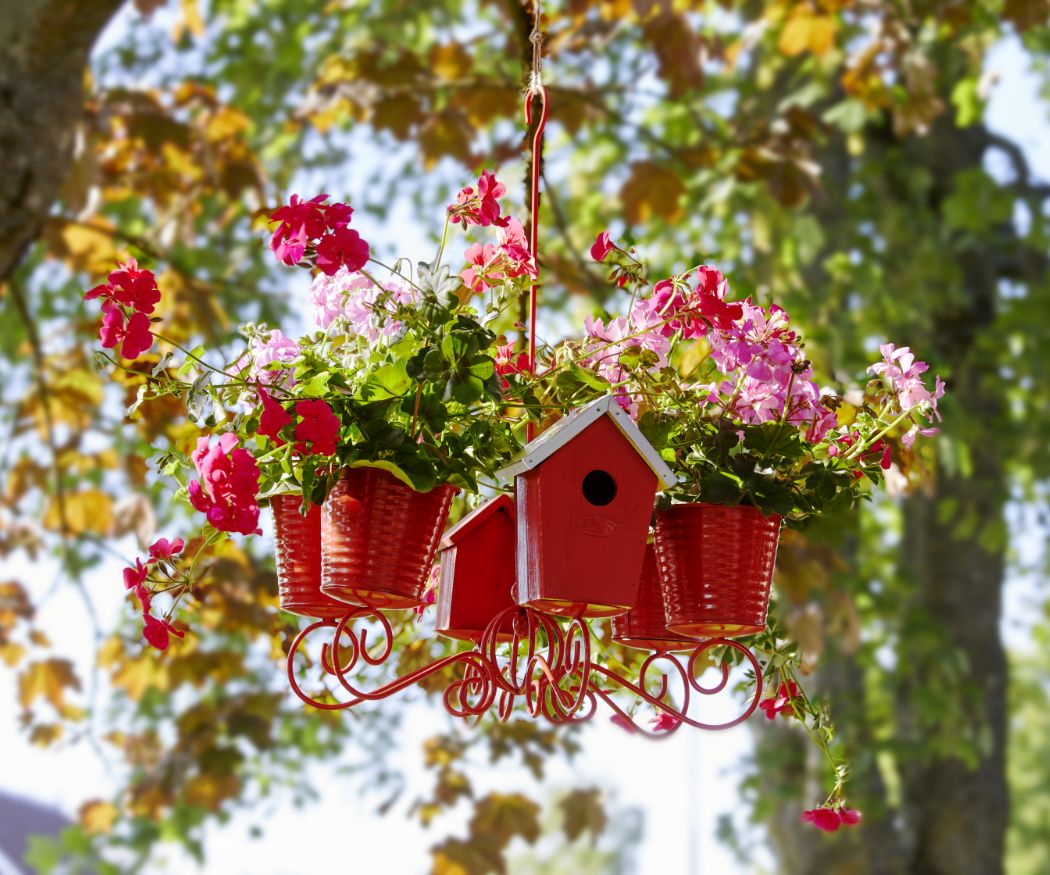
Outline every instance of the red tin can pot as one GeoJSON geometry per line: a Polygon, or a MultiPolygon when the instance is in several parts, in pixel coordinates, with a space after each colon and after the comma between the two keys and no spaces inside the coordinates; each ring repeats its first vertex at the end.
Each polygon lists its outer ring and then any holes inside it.
{"type": "Polygon", "coordinates": [[[372,468],[345,469],[326,501],[322,512],[322,593],[344,602],[388,609],[404,609],[418,607],[457,488],[445,484],[425,493],[416,491],[386,471],[372,468]]]}
{"type": "Polygon", "coordinates": [[[283,494],[270,497],[270,506],[274,517],[276,561],[280,607],[287,612],[311,618],[330,618],[340,616],[346,612],[347,606],[321,593],[321,509],[314,504],[304,517],[300,511],[303,496],[297,494],[283,494]]]}
{"type": "Polygon", "coordinates": [[[695,638],[744,636],[764,631],[781,524],[780,516],[767,517],[754,507],[699,504],[680,504],[656,514],[655,541],[668,630],[695,638]]]}
{"type": "Polygon", "coordinates": [[[657,651],[691,650],[697,643],[695,639],[671,632],[667,628],[662,588],[660,582],[655,547],[650,543],[646,548],[641,577],[635,606],[626,614],[612,618],[612,631],[614,640],[626,646],[639,649],[657,651]]]}

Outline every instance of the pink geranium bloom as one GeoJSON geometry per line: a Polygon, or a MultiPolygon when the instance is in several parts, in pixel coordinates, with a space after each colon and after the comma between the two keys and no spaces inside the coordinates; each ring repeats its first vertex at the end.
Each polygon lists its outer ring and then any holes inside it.
{"type": "Polygon", "coordinates": [[[593,260],[600,262],[603,261],[610,251],[616,248],[611,239],[610,232],[607,229],[598,235],[590,250],[590,254],[593,260]]]}
{"type": "Polygon", "coordinates": [[[259,423],[258,432],[274,441],[277,446],[283,446],[286,442],[279,437],[279,432],[293,421],[292,415],[287,412],[282,405],[266,392],[260,384],[258,392],[263,409],[259,423]]]}
{"type": "Polygon", "coordinates": [[[231,368],[236,373],[248,368],[248,380],[267,385],[281,383],[293,386],[295,381],[292,369],[275,369],[267,367],[274,363],[291,363],[301,355],[301,349],[297,343],[283,334],[280,330],[275,329],[264,336],[258,335],[252,337],[249,347],[248,357],[243,357],[231,368]]]}
{"type": "Polygon", "coordinates": [[[154,561],[163,560],[170,561],[184,550],[185,543],[182,538],[176,538],[170,541],[166,538],[158,538],[149,548],[150,561],[154,561]]]}
{"type": "Polygon", "coordinates": [[[238,439],[235,434],[227,433],[222,435],[216,444],[211,444],[207,437],[200,438],[191,458],[201,478],[191,481],[188,487],[189,499],[194,508],[206,514],[209,523],[218,530],[246,534],[262,534],[258,527],[259,509],[257,501],[259,471],[256,461],[248,451],[238,446],[238,439]]]}
{"type": "Polygon", "coordinates": [[[501,252],[494,244],[473,244],[465,251],[464,256],[468,263],[468,267],[461,272],[460,276],[464,284],[474,292],[485,292],[490,286],[504,278],[502,273],[497,267],[501,252]]]}
{"type": "Polygon", "coordinates": [[[516,218],[508,217],[506,227],[497,230],[497,236],[504,258],[504,271],[507,277],[514,277],[527,275],[534,279],[539,275],[535,259],[529,250],[529,246],[522,225],[516,218]]]}
{"type": "Polygon", "coordinates": [[[295,406],[296,413],[300,420],[293,433],[297,441],[296,451],[303,454],[331,455],[335,453],[340,427],[340,422],[326,402],[321,399],[299,400],[295,406]]]}
{"type": "Polygon", "coordinates": [[[505,187],[490,171],[483,171],[477,182],[477,189],[467,186],[458,192],[456,202],[448,206],[451,222],[456,224],[462,221],[465,226],[475,225],[482,226],[506,226],[508,217],[501,217],[501,208],[498,199],[506,193],[505,187]]]}

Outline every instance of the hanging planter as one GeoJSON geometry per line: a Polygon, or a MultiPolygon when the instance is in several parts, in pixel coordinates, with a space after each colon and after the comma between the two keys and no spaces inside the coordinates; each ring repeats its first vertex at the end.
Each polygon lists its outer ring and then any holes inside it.
{"type": "Polygon", "coordinates": [[[322,514],[322,593],[346,603],[389,609],[404,609],[418,607],[457,488],[444,484],[426,492],[416,491],[386,471],[374,468],[346,468],[325,502],[322,514]]]}
{"type": "Polygon", "coordinates": [[[441,540],[440,569],[437,599],[436,630],[441,635],[462,640],[478,641],[493,618],[515,604],[513,596],[515,584],[515,511],[513,499],[506,495],[501,495],[474,510],[446,532],[441,540]]]}
{"type": "Polygon", "coordinates": [[[321,593],[321,508],[313,504],[305,516],[301,512],[302,495],[296,494],[280,494],[270,497],[270,505],[274,520],[275,553],[280,606],[285,611],[302,616],[316,618],[330,618],[340,616],[346,612],[346,605],[321,593]]]}
{"type": "Polygon", "coordinates": [[[646,548],[641,578],[639,582],[635,606],[628,613],[612,618],[612,638],[619,643],[632,648],[662,652],[690,650],[696,646],[696,640],[668,630],[665,617],[664,590],[661,585],[655,548],[651,543],[646,548]]]}
{"type": "Polygon", "coordinates": [[[734,637],[756,634],[764,630],[781,523],[780,516],[765,516],[755,507],[703,504],[678,504],[656,513],[655,541],[667,628],[673,632],[695,638],[714,637],[734,637]]]}

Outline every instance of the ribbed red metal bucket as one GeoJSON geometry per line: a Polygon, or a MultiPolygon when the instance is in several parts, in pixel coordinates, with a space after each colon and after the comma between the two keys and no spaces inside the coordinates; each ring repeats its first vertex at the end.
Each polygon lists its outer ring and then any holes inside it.
{"type": "Polygon", "coordinates": [[[655,547],[649,543],[646,547],[641,579],[638,587],[636,604],[628,613],[612,618],[612,632],[614,640],[626,646],[645,650],[666,651],[693,649],[697,643],[695,639],[676,634],[667,629],[662,589],[660,583],[655,547]]]}
{"type": "Polygon", "coordinates": [[[766,517],[754,507],[699,504],[681,504],[656,513],[655,541],[668,630],[692,637],[730,637],[754,634],[764,630],[781,523],[780,516],[766,517]]]}
{"type": "Polygon", "coordinates": [[[421,598],[457,488],[445,484],[425,493],[417,492],[386,471],[370,468],[345,469],[325,503],[322,515],[322,593],[344,602],[390,609],[414,608],[421,604],[421,598]]]}
{"type": "Polygon", "coordinates": [[[270,505],[274,517],[275,537],[275,550],[280,606],[287,612],[311,618],[327,618],[340,616],[346,612],[347,606],[321,593],[321,509],[315,504],[304,517],[300,512],[302,497],[296,493],[271,496],[270,505]]]}

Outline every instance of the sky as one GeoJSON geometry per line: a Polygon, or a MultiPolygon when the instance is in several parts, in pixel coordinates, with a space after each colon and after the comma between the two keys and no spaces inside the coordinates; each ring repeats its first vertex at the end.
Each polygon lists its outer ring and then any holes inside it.
{"type": "MultiPolygon", "coordinates": [[[[718,873],[722,875],[745,875],[757,869],[739,864],[715,837],[718,815],[734,810],[741,761],[752,747],[752,732],[745,726],[719,733],[683,731],[655,743],[626,735],[601,714],[582,733],[582,751],[573,763],[553,761],[542,794],[588,784],[603,788],[612,808],[641,811],[644,830],[633,871],[639,875],[718,873]]],[[[206,838],[208,860],[202,868],[174,849],[158,872],[282,875],[317,869],[338,859],[357,870],[382,866],[394,873],[427,871],[429,847],[450,833],[464,834],[465,810],[439,820],[427,831],[407,819],[403,806],[382,817],[375,814],[376,796],[362,797],[354,778],[334,774],[328,764],[311,764],[309,771],[320,800],[298,810],[286,801],[265,817],[238,813],[227,825],[212,825],[206,838]],[[261,837],[253,838],[253,827],[262,827],[261,837]]],[[[49,752],[30,746],[19,728],[13,673],[0,670],[0,788],[55,806],[71,817],[84,798],[109,798],[118,786],[95,755],[85,744],[49,752]]],[[[1023,52],[1009,40],[991,52],[986,67],[998,74],[987,116],[992,128],[1021,142],[1037,180],[1050,182],[1050,130],[1035,79],[1025,69],[1023,52]]],[[[39,623],[56,641],[56,651],[83,666],[92,660],[94,644],[82,601],[69,585],[52,587],[56,566],[45,561],[30,565],[19,559],[0,565],[0,578],[26,581],[35,595],[51,594],[40,610],[39,623]]],[[[449,719],[439,706],[411,705],[399,741],[398,756],[412,779],[404,798],[411,800],[429,786],[421,761],[421,740],[447,729],[449,719]]],[[[1002,631],[1010,649],[1028,650],[1034,605],[1044,597],[1037,575],[1018,573],[1008,582],[1002,631]]],[[[108,562],[88,574],[85,585],[104,626],[112,625],[126,608],[119,563],[108,562]]],[[[470,771],[478,792],[517,788],[536,796],[536,783],[522,770],[481,766],[470,771]]],[[[1035,531],[1017,545],[1021,566],[1036,559],[1043,533],[1035,531]]],[[[408,226],[417,221],[408,204],[391,216],[403,240],[408,226]]],[[[119,553],[132,557],[137,545],[128,540],[114,544],[119,553]]],[[[1001,162],[992,160],[988,170],[997,174],[1006,172],[1001,162]]],[[[759,865],[771,866],[769,854],[761,851],[759,865]]]]}

